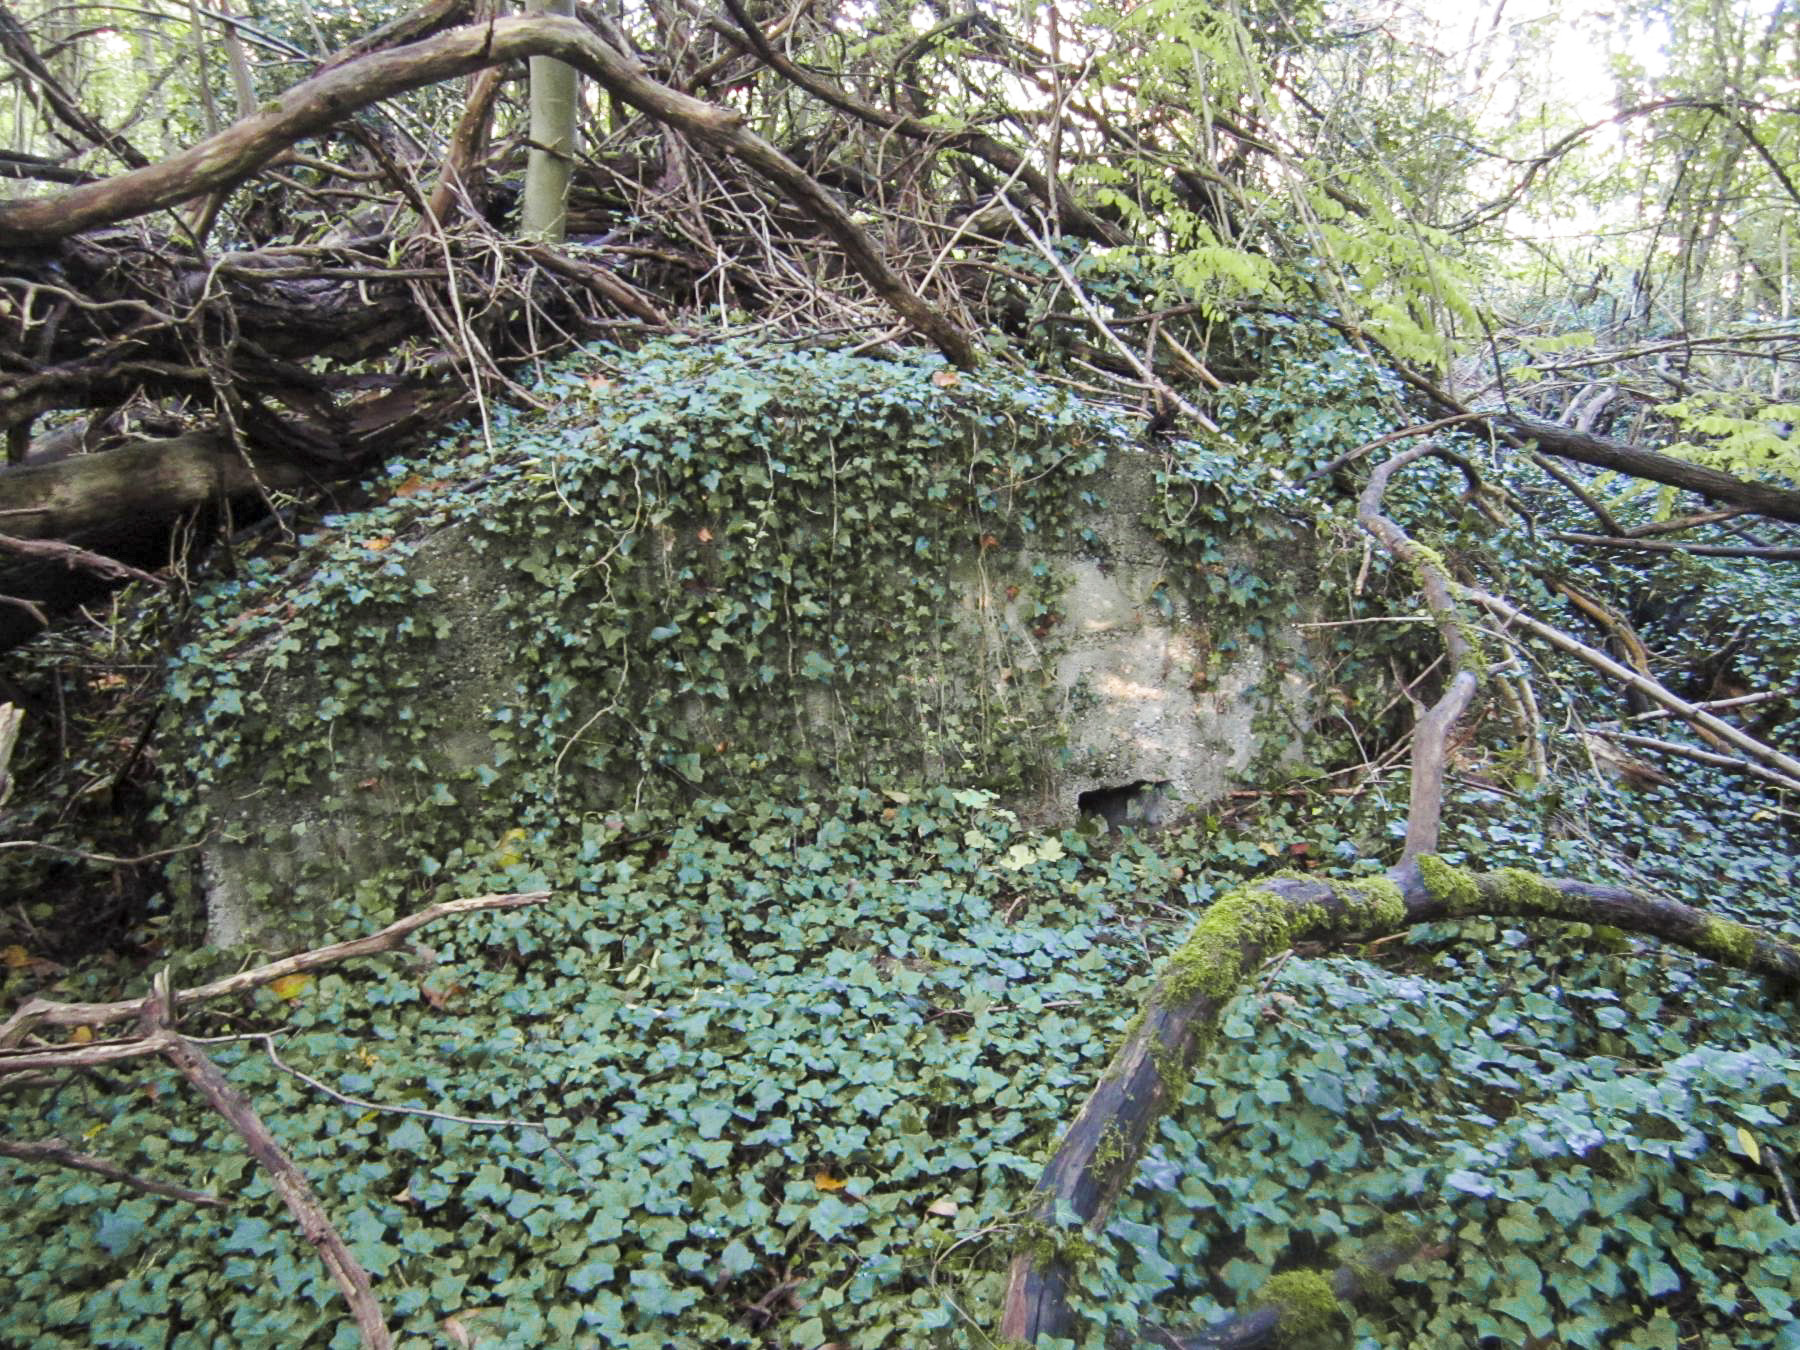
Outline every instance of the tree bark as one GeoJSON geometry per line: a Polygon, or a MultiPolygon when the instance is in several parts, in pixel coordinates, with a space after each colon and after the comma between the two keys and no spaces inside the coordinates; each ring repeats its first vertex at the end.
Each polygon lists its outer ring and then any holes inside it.
{"type": "MultiPolygon", "coordinates": [[[[530,144],[522,205],[521,234],[527,239],[545,243],[561,243],[566,233],[568,192],[576,146],[576,122],[578,102],[578,77],[575,68],[550,56],[533,56],[530,61],[530,144]]],[[[574,0],[531,0],[528,13],[568,18],[574,17],[574,0]]]]}
{"type": "MultiPolygon", "coordinates": [[[[1657,938],[1744,970],[1770,977],[1788,992],[1800,986],[1800,947],[1684,905],[1617,889],[1511,871],[1473,875],[1426,854],[1388,871],[1384,882],[1351,884],[1282,877],[1255,883],[1217,901],[1202,915],[1187,943],[1168,958],[1140,1016],[1067,1132],[1041,1178],[1030,1214],[1039,1225],[1054,1225],[1060,1215],[1070,1215],[1090,1234],[1102,1231],[1158,1120],[1176,1097],[1208,1031],[1247,979],[1265,960],[1299,940],[1326,941],[1354,934],[1370,938],[1402,931],[1416,923],[1480,916],[1534,918],[1604,925],[1657,938]]],[[[1040,1337],[1069,1335],[1074,1322],[1066,1294],[1070,1270],[1050,1231],[1046,1250],[1019,1253],[1012,1265],[999,1335],[1030,1344],[1040,1337]]]]}
{"type": "MultiPolygon", "coordinates": [[[[99,454],[74,456],[56,463],[0,470],[0,519],[9,523],[8,533],[27,539],[63,541],[134,567],[155,568],[168,564],[173,525],[196,509],[258,494],[264,489],[295,489],[312,480],[312,474],[295,464],[270,457],[250,465],[217,433],[196,433],[176,438],[140,442],[99,454]]],[[[118,580],[71,568],[66,560],[6,553],[0,554],[0,593],[51,609],[66,608],[108,592],[118,580]]],[[[37,624],[15,606],[0,608],[0,651],[35,633],[37,624]]]]}
{"type": "Polygon", "coordinates": [[[1557,424],[1518,414],[1497,414],[1486,419],[1497,428],[1534,441],[1544,453],[1691,491],[1711,500],[1727,503],[1775,519],[1800,524],[1800,492],[1752,480],[1740,479],[1724,472],[1595,435],[1584,434],[1557,424]]]}

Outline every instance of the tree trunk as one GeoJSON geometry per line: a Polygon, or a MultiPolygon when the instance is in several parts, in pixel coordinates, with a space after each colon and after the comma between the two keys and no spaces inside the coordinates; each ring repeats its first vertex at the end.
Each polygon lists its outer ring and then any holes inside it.
{"type": "MultiPolygon", "coordinates": [[[[578,102],[578,74],[573,67],[550,56],[535,56],[530,59],[530,146],[522,207],[521,233],[525,238],[550,243],[560,242],[565,237],[569,186],[576,146],[576,121],[578,102]]],[[[574,0],[532,0],[528,13],[573,18],[574,0]]]]}
{"type": "MultiPolygon", "coordinates": [[[[134,566],[154,568],[167,564],[176,525],[196,510],[258,495],[263,489],[291,489],[303,485],[309,476],[294,464],[273,459],[250,466],[220,434],[196,433],[176,438],[140,442],[100,454],[74,456],[58,463],[0,470],[0,519],[7,521],[8,533],[26,538],[60,540],[134,566]]],[[[0,553],[0,594],[50,611],[64,609],[114,589],[118,580],[55,559],[0,553]]],[[[38,621],[21,605],[0,605],[0,650],[8,649],[38,631],[38,621]]]]}

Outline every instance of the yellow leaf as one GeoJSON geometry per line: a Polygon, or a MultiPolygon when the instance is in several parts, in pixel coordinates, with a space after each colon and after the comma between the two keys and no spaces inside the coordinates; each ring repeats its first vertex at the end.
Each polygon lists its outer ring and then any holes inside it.
{"type": "Polygon", "coordinates": [[[272,981],[269,987],[278,998],[290,1000],[300,998],[313,983],[313,977],[303,974],[295,974],[282,977],[272,981]]]}
{"type": "Polygon", "coordinates": [[[103,1132],[105,1128],[104,1122],[96,1123],[83,1133],[82,1137],[84,1141],[90,1141],[103,1132]]]}
{"type": "Polygon", "coordinates": [[[1761,1165],[1761,1151],[1757,1140],[1746,1128],[1740,1125],[1736,1129],[1737,1141],[1741,1150],[1754,1164],[1761,1165]]]}
{"type": "Polygon", "coordinates": [[[829,1173],[821,1171],[815,1175],[813,1180],[816,1189],[823,1192],[831,1192],[840,1191],[846,1188],[848,1181],[832,1177],[829,1173]]]}
{"type": "Polygon", "coordinates": [[[945,368],[935,371],[930,380],[937,388],[946,389],[956,386],[960,380],[960,375],[955,369],[945,368]]]}
{"type": "Polygon", "coordinates": [[[362,545],[366,550],[378,552],[384,551],[390,547],[392,542],[391,538],[383,537],[377,537],[362,541],[362,545]]]}
{"type": "Polygon", "coordinates": [[[21,945],[10,945],[0,950],[0,963],[11,969],[21,969],[28,965],[30,960],[29,955],[21,945]]]}
{"type": "Polygon", "coordinates": [[[72,1031],[69,1039],[72,1044],[87,1044],[93,1041],[94,1035],[91,1027],[84,1025],[78,1025],[72,1031]]]}
{"type": "Polygon", "coordinates": [[[503,833],[497,847],[497,863],[503,867],[514,866],[522,861],[522,856],[517,847],[526,837],[526,831],[522,828],[515,828],[503,833]]]}
{"type": "Polygon", "coordinates": [[[927,1212],[933,1215],[946,1218],[953,1217],[958,1213],[959,1207],[956,1202],[947,1198],[940,1198],[927,1207],[927,1212]]]}

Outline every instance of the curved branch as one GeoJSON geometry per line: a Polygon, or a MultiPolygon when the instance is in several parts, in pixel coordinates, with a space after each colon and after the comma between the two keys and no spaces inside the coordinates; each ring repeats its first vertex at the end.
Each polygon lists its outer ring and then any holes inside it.
{"type": "MultiPolygon", "coordinates": [[[[1359,884],[1284,877],[1253,883],[1217,900],[1204,912],[1187,941],[1167,958],[1136,1022],[1048,1163],[1029,1213],[1040,1224],[1056,1224],[1059,1215],[1071,1215],[1090,1233],[1101,1232],[1162,1114],[1177,1098],[1206,1034],[1250,975],[1267,959],[1300,940],[1327,941],[1352,935],[1372,937],[1403,931],[1415,923],[1481,916],[1535,918],[1605,925],[1660,939],[1736,968],[1770,977],[1789,990],[1800,986],[1800,947],[1676,902],[1511,869],[1491,874],[1471,874],[1427,853],[1400,865],[1379,879],[1359,884]]],[[[1065,1294],[1071,1270],[1063,1256],[1021,1252],[1012,1263],[999,1334],[1032,1344],[1040,1337],[1068,1335],[1074,1320],[1065,1294]]]]}

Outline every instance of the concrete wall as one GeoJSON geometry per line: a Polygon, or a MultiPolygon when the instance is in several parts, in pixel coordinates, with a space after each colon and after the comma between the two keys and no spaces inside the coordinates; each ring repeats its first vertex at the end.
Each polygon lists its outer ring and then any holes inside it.
{"type": "MultiPolygon", "coordinates": [[[[1302,725],[1309,714],[1306,687],[1289,669],[1298,636],[1290,631],[1253,645],[1221,616],[1188,599],[1194,562],[1171,557],[1141,521],[1155,496],[1158,458],[1138,452],[1117,454],[1091,486],[1096,498],[1056,552],[994,549],[953,568],[949,625],[962,635],[940,678],[963,693],[982,680],[998,696],[1014,681],[1035,691],[1012,701],[1013,714],[1050,690],[1039,712],[1007,732],[1037,739],[1043,781],[1005,803],[1030,823],[1054,827],[1076,823],[1083,803],[1115,825],[1154,826],[1217,799],[1239,781],[1258,754],[1259,712],[1302,725]]],[[[421,625],[442,619],[448,632],[417,677],[444,730],[425,750],[402,745],[374,725],[336,737],[310,788],[273,790],[249,763],[211,789],[208,802],[220,826],[201,863],[211,941],[233,945],[282,926],[282,897],[324,875],[341,893],[382,867],[407,863],[408,843],[400,816],[418,794],[418,779],[393,770],[396,762],[423,753],[431,776],[450,781],[477,815],[467,771],[494,758],[492,709],[517,698],[509,631],[496,612],[496,597],[525,578],[468,545],[467,526],[443,527],[407,564],[431,581],[435,594],[419,602],[421,625]]],[[[816,690],[794,703],[795,726],[769,725],[768,736],[824,743],[844,736],[843,707],[855,701],[816,690]]],[[[272,678],[269,697],[304,709],[317,699],[321,673],[312,668],[272,678]]],[[[944,782],[958,777],[955,757],[921,745],[923,772],[944,782]]],[[[630,784],[583,786],[629,800],[630,784]]]]}

